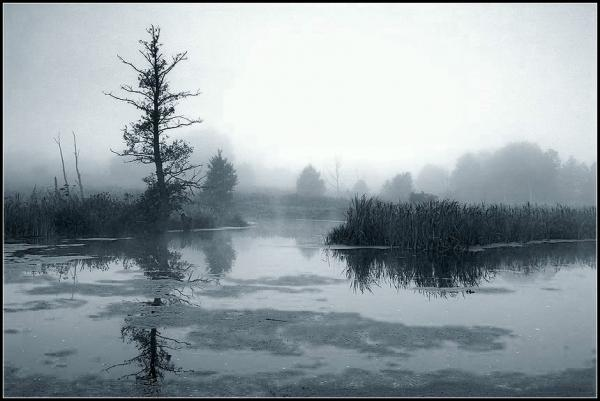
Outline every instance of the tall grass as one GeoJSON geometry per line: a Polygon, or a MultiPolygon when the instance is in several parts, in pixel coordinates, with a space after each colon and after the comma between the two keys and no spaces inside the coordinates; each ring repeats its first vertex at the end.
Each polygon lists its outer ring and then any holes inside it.
{"type": "Polygon", "coordinates": [[[49,192],[39,194],[35,189],[27,199],[18,193],[4,197],[4,235],[9,238],[45,237],[75,235],[116,235],[131,232],[139,218],[133,198],[127,197],[120,199],[113,197],[106,193],[99,193],[82,199],[76,196],[49,192]]]}
{"type": "Polygon", "coordinates": [[[350,206],[346,212],[346,222],[329,232],[325,241],[329,244],[340,244],[360,246],[382,245],[417,251],[430,251],[439,252],[455,250],[464,250],[472,246],[508,242],[525,242],[534,240],[557,239],[596,239],[596,207],[573,208],[559,205],[554,206],[490,204],[463,204],[452,200],[431,201],[417,204],[384,202],[376,198],[368,198],[364,197],[352,199],[350,206]]]}
{"type": "MultiPolygon", "coordinates": [[[[157,206],[148,197],[127,195],[117,196],[106,193],[97,193],[82,199],[73,192],[59,191],[40,193],[34,189],[29,198],[17,193],[4,197],[4,234],[6,238],[42,238],[82,236],[113,236],[139,234],[146,232],[154,232],[155,228],[153,224],[156,218],[157,206]]],[[[198,205],[186,205],[185,210],[190,220],[186,228],[210,228],[222,225],[243,226],[247,224],[239,215],[214,216],[198,205]]],[[[174,211],[167,223],[165,229],[181,229],[183,225],[179,211],[174,211]]]]}

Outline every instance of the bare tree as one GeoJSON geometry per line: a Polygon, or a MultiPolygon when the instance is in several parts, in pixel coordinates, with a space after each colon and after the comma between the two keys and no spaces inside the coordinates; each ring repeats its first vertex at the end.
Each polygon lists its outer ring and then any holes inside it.
{"type": "Polygon", "coordinates": [[[74,131],[72,131],[74,144],[74,148],[75,164],[77,175],[78,183],[80,192],[80,196],[82,200],[84,199],[84,195],[83,188],[81,180],[81,175],[78,166],[78,158],[80,151],[77,149],[76,138],[74,131]]]}
{"type": "Polygon", "coordinates": [[[341,163],[340,158],[336,156],[334,160],[334,173],[330,172],[328,173],[329,177],[328,181],[332,180],[332,185],[330,182],[330,184],[334,189],[335,187],[336,197],[340,198],[340,181],[341,163]]]}
{"type": "Polygon", "coordinates": [[[60,136],[60,132],[57,137],[52,139],[54,139],[54,140],[57,144],[58,145],[61,159],[63,175],[65,184],[64,186],[66,195],[69,196],[69,185],[67,179],[63,155],[62,150],[60,136]]]}
{"type": "Polygon", "coordinates": [[[184,91],[172,92],[166,79],[168,74],[182,61],[187,60],[187,51],[178,53],[169,62],[165,59],[160,49],[162,45],[159,41],[160,28],[152,25],[146,30],[150,36],[150,41],[140,40],[142,47],[139,51],[147,63],[143,66],[137,66],[117,55],[120,61],[131,68],[138,74],[136,87],[121,85],[120,89],[126,93],[120,96],[104,92],[108,96],[133,106],[142,113],[141,118],[123,129],[123,138],[127,148],[121,152],[110,151],[118,155],[129,157],[128,162],[136,162],[155,165],[155,173],[144,179],[149,185],[149,189],[158,191],[158,226],[164,224],[172,209],[171,199],[179,197],[186,190],[200,189],[200,179],[197,169],[200,165],[190,164],[189,159],[194,149],[182,140],[174,140],[167,144],[167,132],[178,128],[200,123],[200,119],[191,119],[175,113],[175,106],[179,100],[199,95],[200,91],[194,92],[184,91]]]}

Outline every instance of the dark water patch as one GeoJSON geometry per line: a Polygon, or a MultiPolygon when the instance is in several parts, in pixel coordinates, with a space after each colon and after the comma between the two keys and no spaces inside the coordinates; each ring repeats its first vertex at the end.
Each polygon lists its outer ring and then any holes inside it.
{"type": "Polygon", "coordinates": [[[312,363],[297,363],[292,366],[298,369],[306,369],[308,370],[317,369],[328,365],[324,362],[320,360],[318,360],[312,363]]]}
{"type": "Polygon", "coordinates": [[[63,350],[62,350],[51,352],[44,353],[45,356],[55,357],[60,358],[62,358],[73,355],[77,353],[77,349],[65,349],[63,350]]]}
{"type": "Polygon", "coordinates": [[[168,278],[160,280],[148,280],[144,278],[135,277],[127,280],[99,280],[94,283],[74,283],[71,281],[46,281],[47,285],[35,287],[26,291],[27,294],[34,295],[52,295],[67,294],[71,295],[75,294],[87,297],[127,297],[138,296],[154,298],[155,297],[163,297],[173,300],[177,298],[182,298],[181,291],[186,288],[199,288],[213,285],[209,282],[201,281],[193,281],[180,280],[168,278]]]}
{"type": "Polygon", "coordinates": [[[437,294],[441,296],[448,295],[455,295],[462,294],[460,295],[483,294],[506,294],[513,293],[516,291],[511,289],[499,287],[415,287],[414,290],[427,295],[432,295],[437,294]]]}
{"type": "Polygon", "coordinates": [[[187,375],[193,377],[203,377],[210,376],[218,374],[218,372],[217,371],[209,370],[199,370],[201,371],[196,371],[188,372],[187,375]]]}
{"type": "Polygon", "coordinates": [[[119,284],[101,284],[79,283],[75,284],[67,282],[55,282],[47,286],[36,287],[25,292],[31,295],[47,295],[70,294],[75,294],[89,296],[109,297],[118,296],[129,296],[143,294],[144,287],[136,288],[135,286],[131,286],[129,282],[122,282],[119,284]]]}
{"type": "Polygon", "coordinates": [[[49,301],[43,300],[39,300],[20,303],[13,303],[5,304],[4,312],[9,313],[23,312],[28,311],[51,310],[63,308],[77,308],[85,305],[87,301],[79,299],[58,299],[49,301]]]}
{"type": "Polygon", "coordinates": [[[260,284],[276,286],[312,286],[336,284],[345,282],[348,280],[321,276],[310,274],[300,274],[302,275],[285,276],[274,278],[266,277],[254,279],[227,279],[229,281],[240,284],[260,284]]]}
{"type": "Polygon", "coordinates": [[[467,327],[463,326],[410,326],[399,323],[383,322],[363,317],[356,313],[326,313],[307,311],[296,312],[271,309],[245,310],[211,310],[185,305],[176,305],[154,308],[138,303],[111,304],[101,316],[106,317],[118,315],[126,316],[127,326],[148,328],[153,327],[193,327],[187,338],[193,347],[217,350],[244,350],[263,351],[279,355],[303,355],[303,346],[331,346],[376,355],[408,356],[407,352],[423,349],[441,348],[447,340],[456,344],[458,348],[470,351],[490,351],[504,349],[503,339],[512,335],[510,330],[484,326],[467,327]]]}
{"type": "Polygon", "coordinates": [[[206,288],[201,293],[201,295],[216,298],[237,298],[245,295],[262,291],[274,291],[282,293],[294,294],[301,293],[317,293],[322,291],[314,288],[307,288],[297,289],[280,286],[242,285],[235,285],[233,286],[222,286],[206,288]]]}

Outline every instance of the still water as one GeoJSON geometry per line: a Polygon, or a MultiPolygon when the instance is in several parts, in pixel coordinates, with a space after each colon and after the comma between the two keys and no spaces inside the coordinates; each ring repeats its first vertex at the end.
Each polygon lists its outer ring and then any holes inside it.
{"type": "Polygon", "coordinates": [[[46,244],[4,243],[4,389],[7,396],[452,396],[596,396],[596,242],[559,243],[490,249],[460,256],[437,258],[404,254],[388,249],[355,249],[323,246],[323,235],[337,223],[333,221],[281,220],[260,222],[250,228],[168,233],[160,238],[75,239],[46,244]]]}

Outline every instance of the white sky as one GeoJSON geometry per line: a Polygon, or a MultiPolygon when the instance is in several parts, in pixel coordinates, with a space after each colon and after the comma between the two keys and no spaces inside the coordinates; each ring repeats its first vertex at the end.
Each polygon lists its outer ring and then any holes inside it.
{"type": "Polygon", "coordinates": [[[171,75],[175,89],[200,89],[203,95],[181,103],[182,112],[203,118],[202,128],[182,130],[180,136],[192,139],[208,128],[228,137],[236,161],[298,170],[311,161],[316,167],[331,165],[337,155],[346,170],[359,177],[365,169],[392,174],[405,170],[416,172],[424,164],[435,163],[450,167],[463,152],[497,148],[511,141],[529,140],[558,151],[564,161],[570,154],[587,163],[596,160],[597,102],[597,6],[593,4],[406,5],[402,4],[202,4],[188,5],[146,4],[16,5],[4,5],[3,48],[3,131],[5,166],[11,168],[24,163],[49,163],[58,174],[56,146],[51,138],[60,131],[66,141],[75,129],[85,163],[104,162],[113,157],[108,148],[122,149],[121,127],[138,116],[132,108],[102,95],[102,91],[117,90],[121,83],[135,84],[135,75],[116,58],[116,54],[140,63],[137,40],[147,37],[145,29],[151,22],[160,26],[166,55],[188,49],[189,61],[180,64],[171,75]]]}

